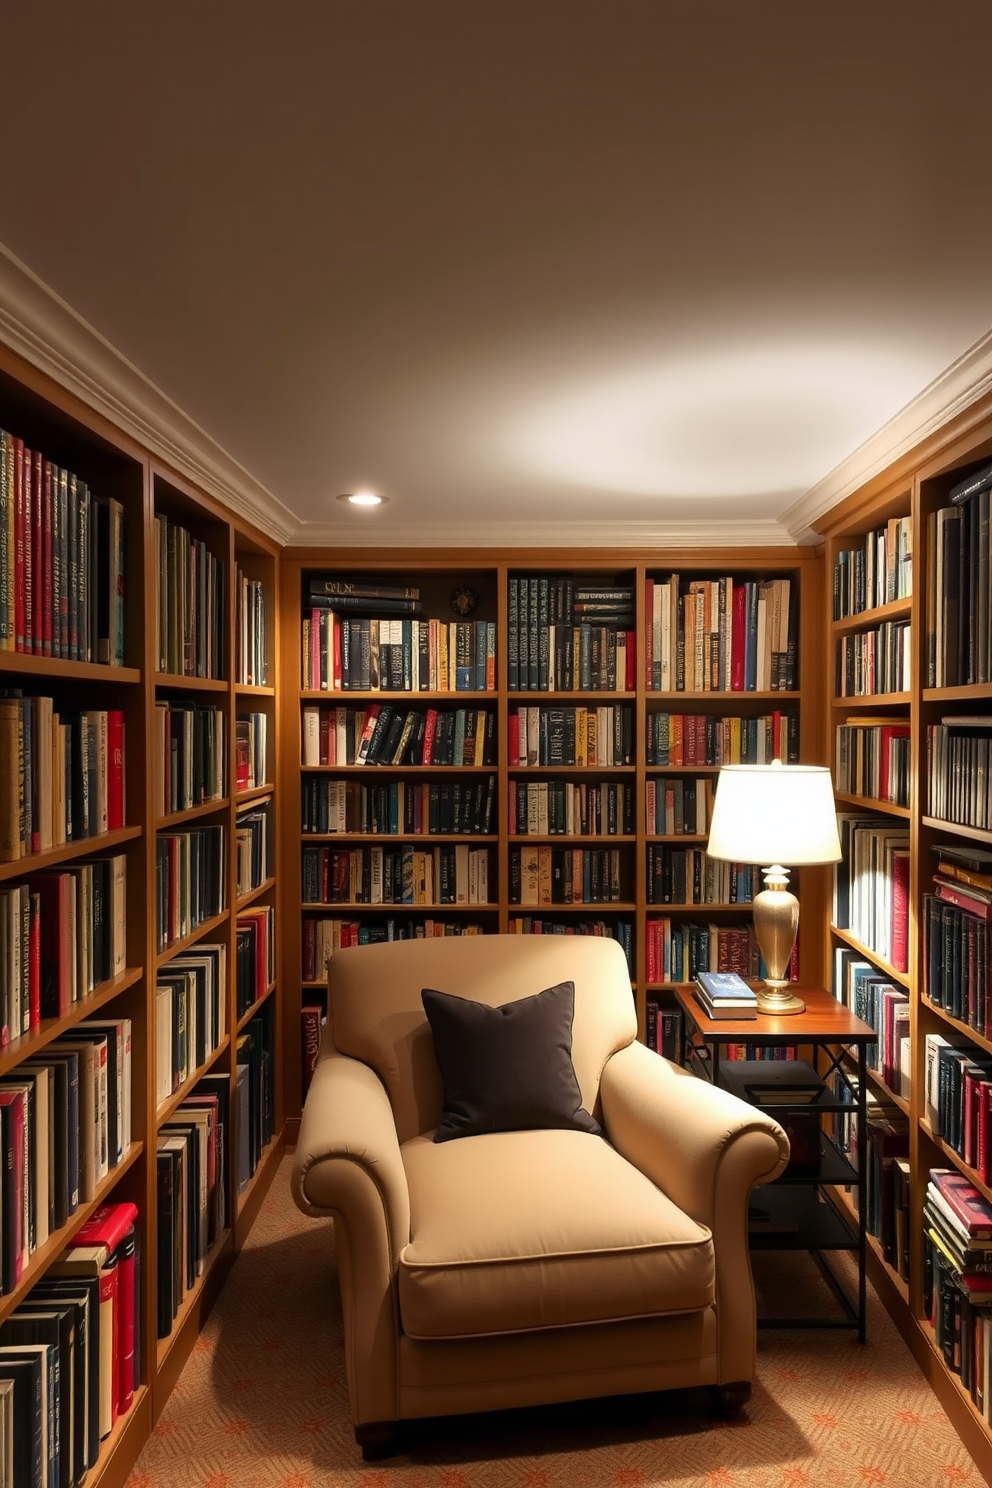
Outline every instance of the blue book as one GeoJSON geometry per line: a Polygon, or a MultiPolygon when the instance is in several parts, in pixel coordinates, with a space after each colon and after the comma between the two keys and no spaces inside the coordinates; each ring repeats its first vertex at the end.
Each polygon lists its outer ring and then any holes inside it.
{"type": "Polygon", "coordinates": [[[696,981],[713,1002],[731,1000],[736,1002],[743,999],[749,1002],[756,1002],[756,993],[737,973],[723,972],[699,972],[696,977],[696,981]]]}

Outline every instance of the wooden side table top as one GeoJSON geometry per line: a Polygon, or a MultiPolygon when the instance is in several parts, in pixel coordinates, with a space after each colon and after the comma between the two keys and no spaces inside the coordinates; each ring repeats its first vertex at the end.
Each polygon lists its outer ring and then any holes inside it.
{"type": "Polygon", "coordinates": [[[806,1002],[806,1012],[787,1016],[776,1016],[759,1013],[755,1018],[736,1020],[711,1020],[696,998],[694,984],[674,984],[673,989],[688,1021],[687,1034],[695,1029],[707,1043],[731,1043],[796,1044],[806,1042],[840,1042],[854,1044],[874,1042],[878,1036],[875,1030],[822,988],[794,988],[795,992],[806,1002]]]}

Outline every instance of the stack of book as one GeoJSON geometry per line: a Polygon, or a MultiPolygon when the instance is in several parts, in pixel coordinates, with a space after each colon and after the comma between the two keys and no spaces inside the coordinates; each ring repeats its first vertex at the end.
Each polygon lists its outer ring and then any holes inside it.
{"type": "Polygon", "coordinates": [[[156,811],[161,815],[186,810],[213,800],[221,800],[225,793],[225,722],[222,708],[212,705],[179,700],[157,702],[154,720],[154,753],[157,790],[156,811]]]}
{"type": "Polygon", "coordinates": [[[126,857],[119,854],[32,876],[25,882],[0,891],[0,1045],[35,1028],[42,1019],[64,1017],[73,1002],[91,993],[101,983],[121,975],[126,967],[126,857]]]}
{"type": "Polygon", "coordinates": [[[488,904],[489,849],[471,849],[466,843],[424,850],[409,848],[364,847],[351,850],[308,846],[303,849],[303,903],[384,905],[488,904]]]}
{"type": "Polygon", "coordinates": [[[590,783],[559,780],[536,782],[527,782],[511,779],[508,784],[509,800],[508,822],[510,835],[620,836],[633,834],[635,792],[632,785],[611,781],[590,783]]]}
{"type": "Polygon", "coordinates": [[[270,827],[270,812],[267,804],[242,809],[237,815],[235,835],[236,893],[241,896],[261,886],[271,875],[271,862],[273,845],[270,827]]]}
{"type": "Polygon", "coordinates": [[[930,514],[927,521],[926,630],[926,685],[939,688],[992,681],[992,626],[990,622],[990,497],[992,493],[992,465],[987,465],[950,488],[950,505],[930,514]]]}
{"type": "Polygon", "coordinates": [[[841,551],[836,554],[833,577],[833,619],[837,621],[910,596],[912,592],[912,520],[909,516],[891,518],[886,525],[866,534],[859,548],[841,551]]]}
{"type": "MultiPolygon", "coordinates": [[[[866,1188],[867,1194],[866,1229],[881,1245],[884,1258],[904,1280],[909,1280],[910,1188],[909,1142],[909,1121],[905,1114],[892,1104],[880,1101],[869,1108],[867,1118],[866,1188]]],[[[858,1198],[854,1189],[855,1207],[858,1198]]]]}
{"type": "Polygon", "coordinates": [[[714,789],[714,777],[690,777],[669,776],[656,779],[647,779],[645,790],[646,832],[660,836],[685,835],[705,836],[708,831],[712,808],[714,789]]]}
{"type": "Polygon", "coordinates": [[[403,710],[376,703],[362,709],[308,707],[303,709],[303,765],[309,767],[365,765],[474,766],[495,764],[496,716],[492,709],[403,710]]]}
{"type": "Polygon", "coordinates": [[[634,691],[635,680],[634,590],[631,586],[579,584],[569,575],[511,577],[508,581],[508,686],[511,691],[634,691]]]}
{"type": "Polygon", "coordinates": [[[931,1169],[924,1208],[924,1309],[935,1334],[935,1340],[950,1370],[958,1376],[986,1421],[992,1418],[992,1254],[992,1206],[962,1175],[951,1170],[931,1169]]]}
{"type": "Polygon", "coordinates": [[[865,947],[886,960],[900,973],[908,970],[909,864],[909,831],[894,825],[892,819],[837,813],[842,856],[834,871],[833,925],[846,930],[865,947]]]}
{"type": "Polygon", "coordinates": [[[192,931],[206,920],[219,914],[224,909],[224,827],[217,825],[184,832],[160,833],[156,839],[156,918],[159,951],[192,931]]]}
{"type": "Polygon", "coordinates": [[[939,725],[927,726],[927,743],[929,792],[929,814],[941,820],[983,830],[992,828],[992,718],[983,715],[943,717],[939,725]]]}
{"type": "Polygon", "coordinates": [[[634,974],[634,923],[624,920],[611,921],[571,919],[565,922],[536,916],[511,916],[508,925],[508,933],[517,934],[592,936],[615,939],[622,946],[632,978],[634,974]]]}
{"type": "Polygon", "coordinates": [[[838,697],[868,696],[903,692],[909,688],[911,673],[911,626],[908,620],[882,622],[876,627],[840,637],[838,641],[835,692],[838,697]]]}
{"type": "Polygon", "coordinates": [[[992,1055],[970,1043],[964,1035],[927,1033],[925,1037],[925,1079],[924,1094],[926,1119],[932,1133],[952,1148],[987,1182],[992,1175],[992,1055]]]}
{"type": "Polygon", "coordinates": [[[698,971],[695,976],[695,998],[711,1020],[729,1020],[754,1019],[757,1015],[757,1001],[755,992],[740,976],[732,972],[716,972],[698,971]]]}
{"type": "Polygon", "coordinates": [[[673,714],[665,712],[649,713],[647,717],[646,740],[646,764],[660,767],[696,765],[766,764],[777,758],[786,763],[798,763],[799,731],[798,713],[790,711],[777,711],[754,718],[708,714],[673,714]]]}
{"type": "Polygon", "coordinates": [[[647,852],[647,887],[649,904],[725,904],[750,903],[762,886],[761,870],[755,866],[723,861],[712,858],[701,848],[688,848],[649,844],[647,852]]]}
{"type": "Polygon", "coordinates": [[[267,686],[267,618],[265,585],[260,581],[249,579],[236,567],[237,616],[235,634],[235,682],[250,686],[267,686]]]}
{"type": "Polygon", "coordinates": [[[238,791],[252,790],[269,783],[267,777],[267,715],[261,712],[237,713],[235,734],[236,752],[236,771],[235,786],[238,791]]]}
{"type": "Polygon", "coordinates": [[[682,1053],[683,1027],[683,1016],[680,1008],[662,1007],[657,1003],[649,1000],[646,1005],[646,1026],[645,1041],[648,1047],[672,1062],[680,1062],[682,1053]]]}
{"type": "Polygon", "coordinates": [[[527,848],[511,847],[509,859],[509,902],[526,906],[547,906],[557,904],[594,904],[617,903],[624,897],[621,890],[621,852],[614,848],[570,849],[535,844],[527,848]]]}
{"type": "Polygon", "coordinates": [[[449,936],[478,935],[485,933],[483,925],[466,921],[446,921],[428,917],[403,921],[390,916],[352,920],[308,915],[303,919],[302,948],[302,977],[307,982],[324,981],[326,974],[326,963],[329,957],[341,949],[359,945],[449,936]]]}
{"type": "Polygon", "coordinates": [[[383,835],[488,835],[493,827],[497,776],[489,774],[475,780],[441,780],[423,784],[399,780],[370,785],[354,781],[305,779],[302,792],[302,830],[304,834],[383,835]]]}
{"type": "Polygon", "coordinates": [[[255,906],[238,914],[236,924],[236,1011],[239,1019],[262,997],[275,980],[275,912],[273,906],[255,906]]]}
{"type": "Polygon", "coordinates": [[[122,667],[124,646],[124,508],[115,499],[94,497],[84,481],[24,446],[22,440],[0,429],[0,649],[122,667]]]}
{"type": "MultiPolygon", "coordinates": [[[[409,618],[359,618],[351,610],[341,613],[346,596],[311,596],[311,606],[302,623],[303,689],[318,691],[452,692],[495,691],[496,628],[495,621],[446,621],[409,618]]],[[[363,600],[359,608],[414,614],[421,610],[420,600],[393,601],[363,600]]]]}
{"type": "Polygon", "coordinates": [[[893,719],[867,719],[854,717],[837,726],[835,782],[838,791],[888,802],[908,807],[911,754],[909,723],[893,719]]]}
{"type": "Polygon", "coordinates": [[[156,1145],[157,1203],[157,1334],[160,1339],[169,1336],[183,1300],[203,1273],[207,1254],[227,1224],[226,1201],[225,1132],[229,1125],[227,1075],[203,1076],[192,1093],[159,1128],[156,1145]]]}
{"type": "Polygon", "coordinates": [[[158,594],[155,641],[158,672],[204,678],[223,677],[225,638],[225,572],[223,562],[212,554],[205,543],[164,515],[155,517],[158,594]]]}
{"type": "Polygon", "coordinates": [[[910,1096],[912,1076],[909,997],[903,987],[894,984],[871,963],[849,947],[839,946],[834,950],[834,996],[877,1031],[878,1040],[865,1048],[868,1066],[878,1072],[889,1089],[908,1100],[910,1096]]]}
{"type": "Polygon", "coordinates": [[[797,619],[794,589],[791,580],[739,581],[730,576],[689,581],[675,574],[666,581],[647,579],[645,598],[646,647],[645,669],[647,690],[658,692],[743,691],[789,691],[797,686],[797,619]]]}
{"type": "Polygon", "coordinates": [[[0,862],[10,861],[125,826],[124,715],[120,710],[92,710],[55,713],[52,697],[23,697],[16,693],[0,697],[0,757],[5,763],[0,776],[0,862]]]}
{"type": "Polygon", "coordinates": [[[510,767],[537,766],[587,766],[613,767],[633,764],[634,745],[634,714],[631,705],[621,704],[588,709],[584,707],[522,707],[510,713],[508,721],[508,753],[510,767]]]}
{"type": "Polygon", "coordinates": [[[965,844],[941,843],[933,844],[938,861],[932,892],[923,896],[922,923],[923,994],[933,1003],[986,1037],[992,1036],[992,1012],[987,981],[988,926],[992,896],[992,851],[965,844]]]}
{"type": "Polygon", "coordinates": [[[226,945],[198,942],[194,947],[169,961],[158,973],[156,991],[156,1103],[161,1105],[182,1086],[219,1046],[226,1034],[226,945]]]}

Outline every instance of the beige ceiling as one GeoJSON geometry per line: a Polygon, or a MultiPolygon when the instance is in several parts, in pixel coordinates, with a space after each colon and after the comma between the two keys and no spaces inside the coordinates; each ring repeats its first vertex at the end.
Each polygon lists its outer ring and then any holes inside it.
{"type": "Polygon", "coordinates": [[[992,327],[992,140],[983,74],[992,51],[992,6],[985,0],[314,0],[88,4],[8,0],[0,20],[3,72],[0,144],[0,239],[304,522],[370,537],[461,541],[541,523],[607,535],[627,524],[777,518],[992,327]],[[373,515],[343,510],[333,497],[361,483],[387,492],[391,504],[373,515]]]}

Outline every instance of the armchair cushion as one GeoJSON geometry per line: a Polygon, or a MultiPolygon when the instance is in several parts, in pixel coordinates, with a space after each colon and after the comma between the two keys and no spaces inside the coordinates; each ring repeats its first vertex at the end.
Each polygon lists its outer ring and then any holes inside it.
{"type": "Polygon", "coordinates": [[[574,983],[570,981],[495,1007],[436,990],[423,989],[422,1000],[433,1034],[435,1053],[444,1083],[444,1103],[434,1142],[486,1133],[536,1128],[569,1129],[599,1134],[600,1127],[584,1108],[571,1057],[574,983]]]}
{"type": "Polygon", "coordinates": [[[398,1287],[403,1332],[416,1339],[469,1337],[697,1311],[713,1304],[715,1264],[710,1229],[691,1219],[601,1137],[568,1129],[495,1133],[436,1146],[426,1134],[401,1146],[411,1202],[411,1242],[401,1252],[398,1287]]]}

